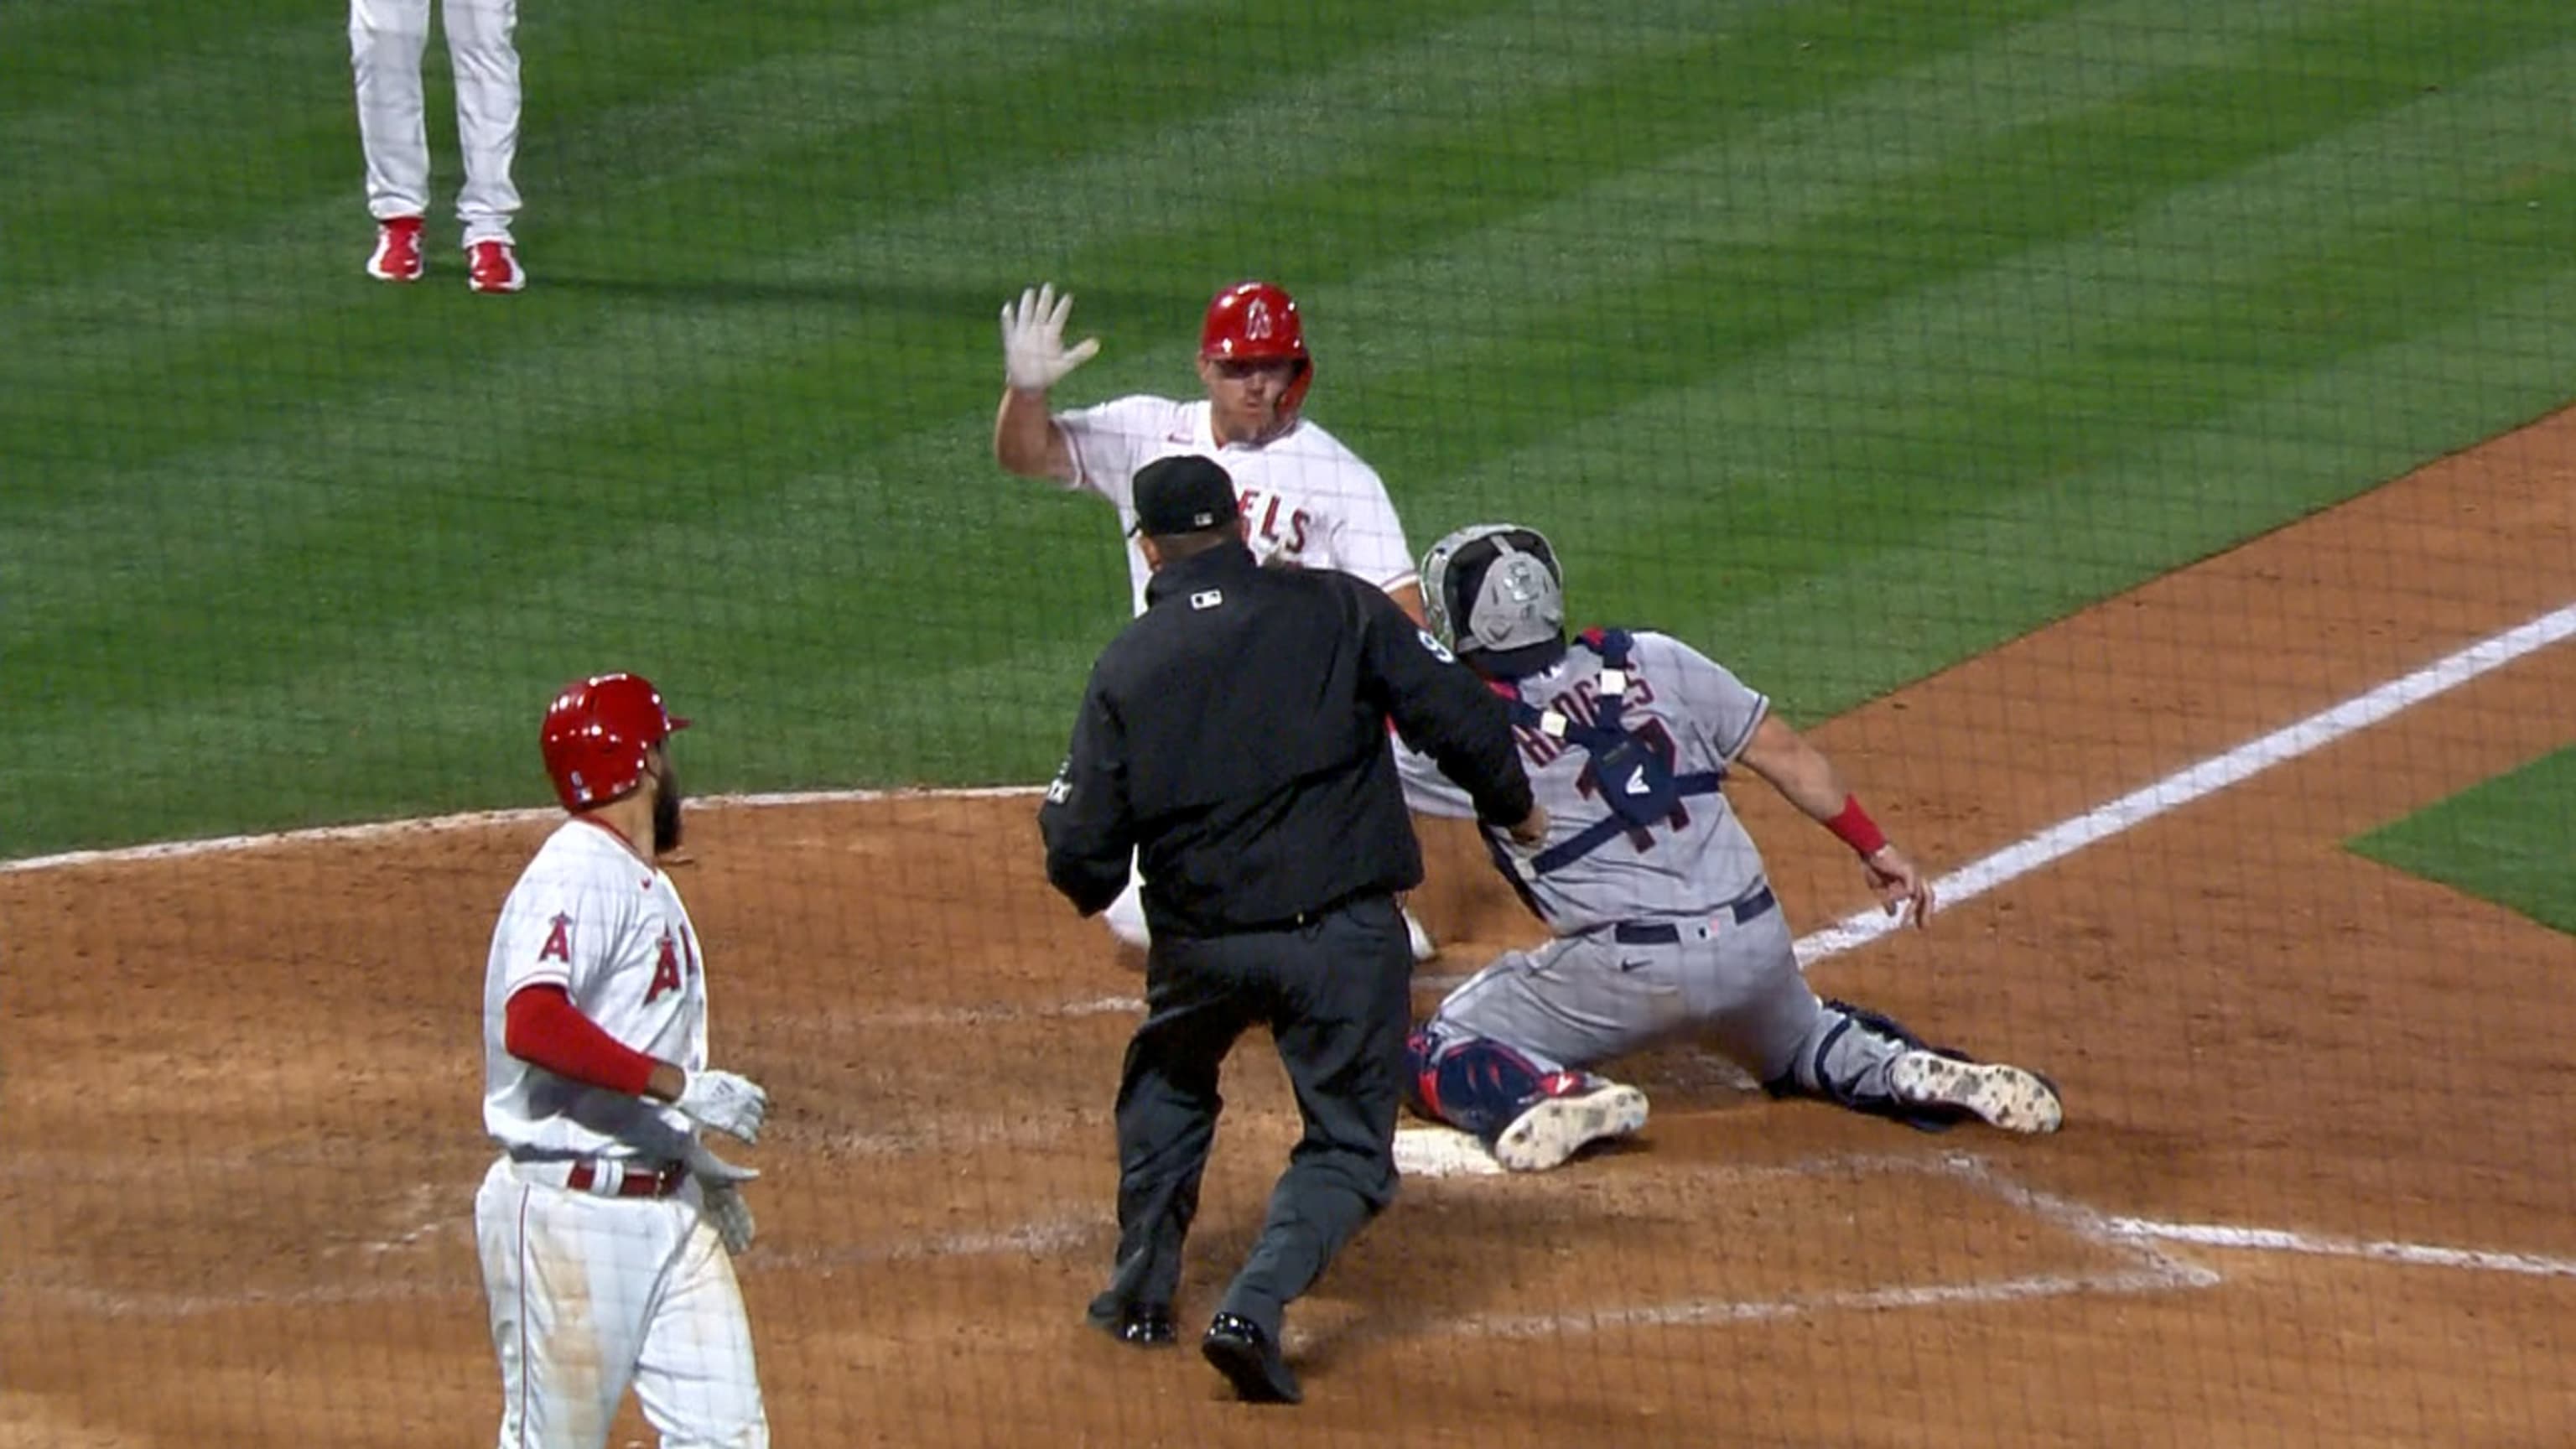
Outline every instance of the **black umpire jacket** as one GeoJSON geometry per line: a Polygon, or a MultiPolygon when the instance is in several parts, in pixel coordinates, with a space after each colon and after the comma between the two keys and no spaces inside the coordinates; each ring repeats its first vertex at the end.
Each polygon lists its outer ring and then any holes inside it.
{"type": "Polygon", "coordinates": [[[1422,862],[1385,733],[1388,721],[1474,798],[1481,819],[1506,828],[1527,816],[1533,801],[1503,702],[1375,587],[1339,571],[1259,568],[1246,548],[1227,546],[1166,564],[1148,581],[1148,608],[1105,649],[1093,669],[1066,761],[1039,811],[1050,881],[1087,916],[1107,907],[1125,887],[1132,850],[1140,853],[1145,913],[1153,933],[1208,936],[1283,926],[1357,896],[1406,890],[1422,881],[1422,862]]]}

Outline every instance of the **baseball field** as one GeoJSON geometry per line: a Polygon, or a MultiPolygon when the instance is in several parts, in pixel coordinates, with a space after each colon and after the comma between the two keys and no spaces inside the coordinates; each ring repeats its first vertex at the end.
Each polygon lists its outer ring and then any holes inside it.
{"type": "MultiPolygon", "coordinates": [[[[275,0],[14,0],[0,15],[0,1206],[0,1446],[483,1443],[500,1412],[473,1246],[483,959],[498,902],[548,824],[535,720],[564,678],[635,668],[697,720],[676,758],[699,802],[680,883],[707,943],[717,1057],[776,1093],[742,1277],[781,1444],[2555,1445],[2576,1442],[2576,1008],[2576,10],[2537,0],[1805,0],[802,3],[658,10],[567,0],[523,13],[522,295],[469,296],[450,218],[454,118],[433,42],[431,273],[413,288],[372,283],[343,15],[275,0]],[[1092,657],[1127,617],[1127,575],[1108,510],[992,466],[998,306],[1052,278],[1103,349],[1060,400],[1188,392],[1197,311],[1220,284],[1258,274],[1296,290],[1319,369],[1308,410],[1380,469],[1417,548],[1462,523],[1510,517],[1556,539],[1579,618],[1665,628],[1734,667],[1831,752],[1952,903],[1929,934],[1877,935],[1847,853],[1765,793],[1738,793],[1819,987],[2059,1080],[2069,1123],[2054,1139],[1921,1133],[1762,1096],[1715,1057],[1679,1049],[1622,1066],[1655,1102],[1641,1139],[1538,1178],[1493,1177],[1437,1133],[1408,1132],[1405,1193],[1291,1321],[1307,1405],[1266,1414],[1231,1404],[1195,1356],[1128,1353],[1081,1326],[1112,1244],[1110,1100],[1139,985],[1131,962],[1043,886],[1033,817],[1092,657]]],[[[1258,1041],[1240,1054],[1181,1308],[1200,1315],[1251,1237],[1295,1113],[1258,1041]]],[[[1434,875],[1416,904],[1445,947],[1416,1000],[1537,931],[1457,833],[1426,828],[1434,875]]]]}

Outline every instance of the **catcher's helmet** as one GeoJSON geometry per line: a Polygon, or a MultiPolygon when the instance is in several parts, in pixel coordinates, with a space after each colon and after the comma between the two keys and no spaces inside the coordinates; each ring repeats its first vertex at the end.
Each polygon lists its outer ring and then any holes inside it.
{"type": "Polygon", "coordinates": [[[1221,290],[1208,305],[1203,321],[1200,359],[1292,360],[1299,364],[1295,377],[1281,398],[1280,414],[1295,415],[1313,378],[1313,365],[1302,334],[1302,326],[1295,301],[1285,290],[1264,281],[1246,281],[1221,290]]]}
{"type": "Polygon", "coordinates": [[[649,750],[690,721],[669,715],[655,686],[640,676],[622,672],[596,676],[565,685],[548,708],[541,729],[541,751],[557,795],[567,810],[580,810],[622,798],[641,784],[649,750]]]}
{"type": "Polygon", "coordinates": [[[1550,542],[1535,529],[1513,524],[1480,524],[1457,530],[1435,543],[1422,559],[1420,571],[1427,619],[1434,633],[1457,652],[1513,650],[1560,639],[1565,621],[1561,567],[1550,542]]]}

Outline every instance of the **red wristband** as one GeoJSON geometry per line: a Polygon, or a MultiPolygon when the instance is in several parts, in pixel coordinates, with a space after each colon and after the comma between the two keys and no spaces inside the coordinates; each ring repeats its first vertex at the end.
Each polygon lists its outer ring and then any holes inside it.
{"type": "Polygon", "coordinates": [[[1888,844],[1886,836],[1861,807],[1855,796],[1847,794],[1841,812],[1824,823],[1828,829],[1864,859],[1874,855],[1888,844]]]}

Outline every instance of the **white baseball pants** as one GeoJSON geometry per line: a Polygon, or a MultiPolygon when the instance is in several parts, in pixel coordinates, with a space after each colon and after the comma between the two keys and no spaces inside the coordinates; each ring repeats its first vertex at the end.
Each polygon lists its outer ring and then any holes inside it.
{"type": "Polygon", "coordinates": [[[665,1449],[765,1449],[770,1440],[746,1311],[726,1248],[702,1215],[700,1191],[693,1180],[668,1199],[612,1198],[545,1184],[538,1168],[522,1169],[505,1156],[489,1170],[476,1199],[477,1237],[504,1397],[498,1449],[600,1449],[630,1383],[665,1449]]]}
{"type": "MultiPolygon", "coordinates": [[[[378,219],[427,214],[430,171],[421,65],[428,34],[431,0],[351,0],[349,32],[370,212],[378,219]]],[[[513,41],[517,0],[439,0],[453,70],[465,179],[456,201],[465,247],[484,241],[511,241],[510,223],[522,204],[512,176],[521,107],[520,65],[513,41]]]]}

